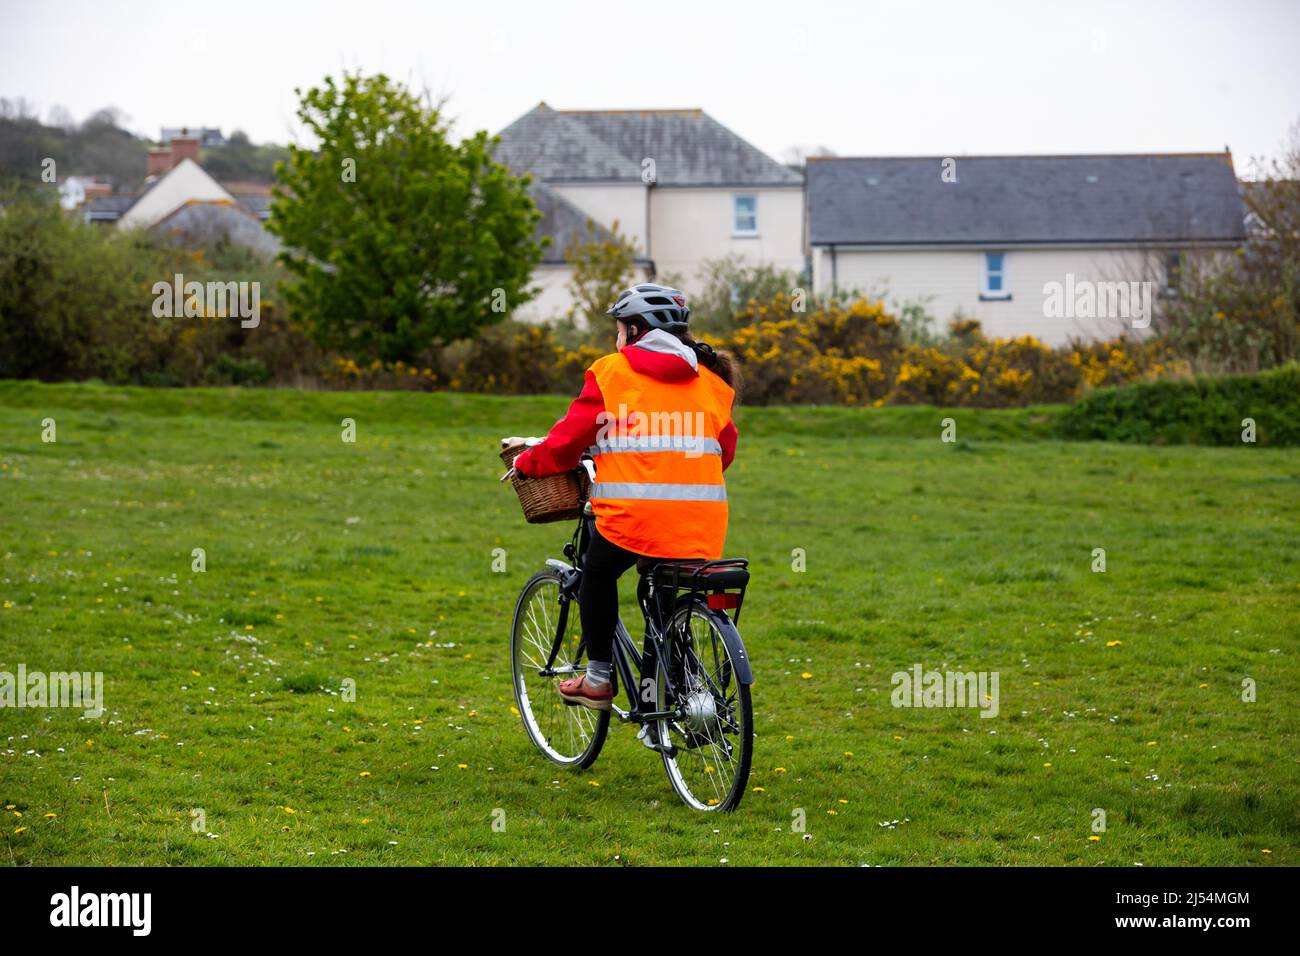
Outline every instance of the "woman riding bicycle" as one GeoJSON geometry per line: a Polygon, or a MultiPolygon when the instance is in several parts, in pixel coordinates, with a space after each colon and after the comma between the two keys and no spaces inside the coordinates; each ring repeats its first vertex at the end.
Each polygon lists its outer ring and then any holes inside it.
{"type": "Polygon", "coordinates": [[[729,516],[723,472],[733,461],[738,434],[730,414],[740,386],[738,366],[730,355],[693,340],[688,333],[689,313],[684,294],[665,285],[641,284],[623,291],[607,313],[617,321],[617,352],[596,360],[586,372],[583,390],[543,440],[518,456],[513,465],[525,477],[540,478],[574,469],[585,452],[593,455],[597,476],[590,495],[596,523],[584,560],[579,597],[581,623],[589,660],[585,675],[561,682],[557,687],[564,700],[603,712],[612,708],[612,649],[618,613],[618,578],[640,559],[720,559],[729,516]]]}

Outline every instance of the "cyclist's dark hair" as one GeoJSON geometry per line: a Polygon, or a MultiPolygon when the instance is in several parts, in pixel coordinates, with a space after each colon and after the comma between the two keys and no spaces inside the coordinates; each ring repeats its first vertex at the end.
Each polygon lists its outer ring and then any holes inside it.
{"type": "Polygon", "coordinates": [[[743,377],[739,363],[733,354],[725,350],[717,350],[706,343],[697,342],[688,332],[677,335],[683,342],[694,350],[700,363],[718,375],[735,393],[734,403],[739,404],[743,385],[743,377]]]}
{"type": "MultiPolygon", "coordinates": [[[[733,354],[725,350],[717,350],[706,343],[697,342],[688,332],[671,333],[694,351],[700,364],[717,374],[735,392],[734,404],[739,404],[743,387],[743,377],[740,364],[733,354]]],[[[632,343],[648,330],[647,325],[632,317],[618,319],[627,327],[627,342],[632,343]]]]}

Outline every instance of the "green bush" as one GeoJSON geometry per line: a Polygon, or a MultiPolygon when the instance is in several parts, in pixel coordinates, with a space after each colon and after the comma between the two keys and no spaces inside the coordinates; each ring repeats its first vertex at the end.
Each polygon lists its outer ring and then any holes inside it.
{"type": "Polygon", "coordinates": [[[63,214],[48,197],[0,196],[0,377],[52,380],[99,377],[118,382],[157,366],[153,360],[161,330],[152,315],[151,283],[170,272],[166,252],[132,236],[113,236],[110,231],[83,224],[63,214]]]}
{"type": "Polygon", "coordinates": [[[1258,374],[1147,382],[1096,391],[1065,410],[1057,421],[1058,436],[1070,440],[1097,440],[1151,444],[1237,445],[1243,442],[1244,419],[1253,419],[1258,445],[1300,446],[1300,364],[1292,364],[1258,374]]]}

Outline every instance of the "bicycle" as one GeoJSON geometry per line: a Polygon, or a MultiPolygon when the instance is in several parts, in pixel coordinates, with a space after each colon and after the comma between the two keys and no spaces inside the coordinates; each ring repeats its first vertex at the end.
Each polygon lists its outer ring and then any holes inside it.
{"type": "Polygon", "coordinates": [[[583,560],[594,522],[590,502],[583,496],[577,528],[563,552],[568,561],[552,559],[524,585],[514,611],[511,640],[512,681],[518,711],[532,743],[554,764],[585,770],[595,762],[606,739],[612,712],[621,722],[641,724],[645,745],[661,755],[669,780],[682,801],[699,812],[733,811],[742,800],[751,765],[753,744],[752,671],[737,625],[749,578],[746,559],[639,561],[637,597],[646,625],[642,651],[638,650],[619,616],[612,648],[616,705],[609,711],[596,711],[562,700],[557,689],[558,681],[585,673],[585,643],[575,626],[583,560]],[[628,698],[626,710],[617,705],[620,685],[628,698]]]}

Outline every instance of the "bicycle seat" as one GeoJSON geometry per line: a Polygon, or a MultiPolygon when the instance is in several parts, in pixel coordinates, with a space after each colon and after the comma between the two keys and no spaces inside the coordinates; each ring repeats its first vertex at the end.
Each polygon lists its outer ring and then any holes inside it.
{"type": "Polygon", "coordinates": [[[725,559],[714,561],[707,561],[699,559],[664,560],[645,558],[638,561],[638,571],[643,575],[655,574],[656,579],[674,587],[697,587],[705,590],[745,588],[749,580],[746,559],[725,559]]]}

